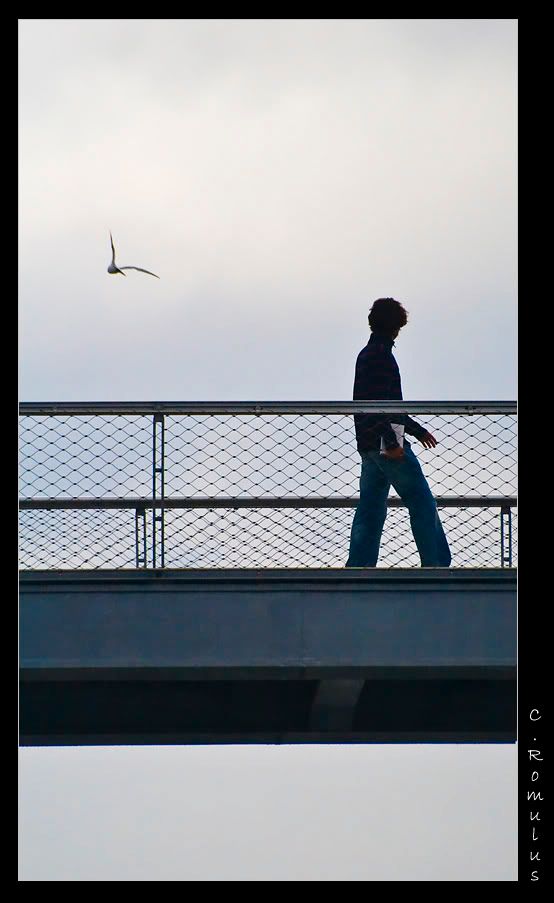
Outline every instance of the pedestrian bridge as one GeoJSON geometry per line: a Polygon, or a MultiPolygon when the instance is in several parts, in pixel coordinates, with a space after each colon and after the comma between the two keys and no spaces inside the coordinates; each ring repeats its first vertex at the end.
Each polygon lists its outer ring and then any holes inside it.
{"type": "Polygon", "coordinates": [[[401,402],[402,410],[420,418],[440,442],[434,452],[416,450],[440,507],[453,555],[453,568],[420,569],[401,501],[392,496],[378,569],[344,569],[360,467],[352,437],[352,413],[368,410],[396,411],[399,403],[275,403],[28,403],[21,406],[20,737],[23,745],[366,742],[513,742],[516,737],[516,592],[515,405],[510,402],[401,402]]]}
{"type": "Polygon", "coordinates": [[[266,743],[323,742],[515,741],[515,573],[509,570],[325,570],[236,571],[36,572],[21,574],[21,736],[23,744],[266,743]]]}

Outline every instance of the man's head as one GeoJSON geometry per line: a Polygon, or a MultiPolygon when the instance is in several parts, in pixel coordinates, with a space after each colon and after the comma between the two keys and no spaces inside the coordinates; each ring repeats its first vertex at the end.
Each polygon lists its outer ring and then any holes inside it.
{"type": "Polygon", "coordinates": [[[393,339],[397,336],[401,328],[405,326],[407,322],[408,316],[407,312],[401,303],[392,298],[380,298],[373,302],[368,318],[369,325],[372,332],[383,334],[388,336],[393,339]]]}

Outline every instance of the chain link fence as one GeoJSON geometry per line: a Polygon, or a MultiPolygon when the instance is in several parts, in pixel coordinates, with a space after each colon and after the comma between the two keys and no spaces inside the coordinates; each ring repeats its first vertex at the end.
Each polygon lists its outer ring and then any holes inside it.
{"type": "MultiPolygon", "coordinates": [[[[424,424],[440,443],[430,451],[411,440],[440,508],[455,567],[514,567],[517,561],[516,472],[516,410],[514,402],[276,402],[182,403],[23,403],[20,408],[20,560],[23,569],[172,567],[195,568],[343,567],[347,557],[351,524],[359,489],[360,462],[354,435],[353,413],[408,413],[424,424]]],[[[416,567],[420,564],[405,508],[392,489],[379,560],[379,567],[416,567]]]]}

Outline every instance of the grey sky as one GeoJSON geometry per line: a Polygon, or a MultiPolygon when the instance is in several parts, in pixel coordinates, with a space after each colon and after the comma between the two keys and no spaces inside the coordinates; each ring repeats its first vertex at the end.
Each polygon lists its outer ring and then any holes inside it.
{"type": "Polygon", "coordinates": [[[515,25],[513,20],[207,21],[165,20],[25,20],[20,23],[20,305],[21,397],[27,399],[214,398],[351,398],[354,356],[367,339],[367,312],[373,298],[391,294],[405,302],[412,319],[397,345],[406,398],[509,398],[515,395],[515,25]],[[161,275],[160,283],[140,274],[108,278],[109,228],[113,233],[120,262],[146,267],[161,275]]]}
{"type": "Polygon", "coordinates": [[[516,880],[515,791],[515,746],[442,745],[314,747],[310,746],[30,749],[21,751],[21,870],[26,880],[356,880],[497,881],[516,880]]]}
{"type": "MultiPolygon", "coordinates": [[[[411,318],[396,347],[406,399],[511,399],[516,393],[516,20],[342,20],[20,19],[19,322],[21,400],[350,399],[356,354],[367,340],[367,313],[373,298],[391,294],[404,302],[411,318]],[[140,273],[108,276],[110,228],[120,263],[145,267],[161,275],[159,281],[140,273]]],[[[21,750],[21,876],[23,880],[320,880],[515,880],[515,747],[492,746],[308,747],[21,750]]]]}

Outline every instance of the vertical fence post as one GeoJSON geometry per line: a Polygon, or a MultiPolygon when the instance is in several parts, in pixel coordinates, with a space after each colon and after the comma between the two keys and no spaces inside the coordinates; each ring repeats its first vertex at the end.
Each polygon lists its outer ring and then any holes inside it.
{"type": "Polygon", "coordinates": [[[146,544],[147,540],[146,509],[145,505],[135,507],[135,544],[136,566],[138,568],[142,567],[147,568],[147,549],[146,544]]]}
{"type": "Polygon", "coordinates": [[[501,526],[501,567],[512,567],[512,520],[511,507],[507,505],[503,505],[500,512],[501,526]]]}
{"type": "Polygon", "coordinates": [[[165,491],[165,419],[163,414],[153,414],[153,437],[152,448],[153,452],[152,465],[152,488],[153,508],[152,531],[152,567],[157,568],[158,537],[159,538],[160,564],[163,569],[165,565],[164,509],[165,491]]]}

